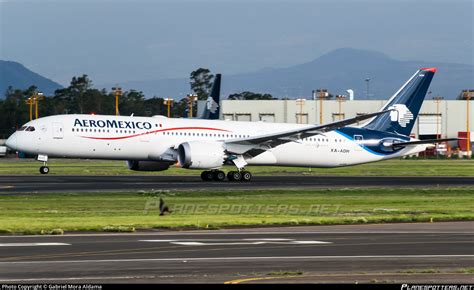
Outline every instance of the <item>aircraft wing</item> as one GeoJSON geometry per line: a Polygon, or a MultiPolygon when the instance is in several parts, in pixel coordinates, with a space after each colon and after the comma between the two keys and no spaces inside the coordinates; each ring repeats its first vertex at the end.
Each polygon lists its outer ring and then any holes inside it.
{"type": "Polygon", "coordinates": [[[259,155],[265,151],[285,143],[292,142],[298,142],[302,139],[327,132],[377,116],[390,112],[391,110],[386,110],[378,112],[367,114],[326,124],[322,125],[312,125],[302,128],[275,133],[232,140],[225,142],[225,145],[228,152],[239,154],[245,154],[252,157],[259,155]]]}

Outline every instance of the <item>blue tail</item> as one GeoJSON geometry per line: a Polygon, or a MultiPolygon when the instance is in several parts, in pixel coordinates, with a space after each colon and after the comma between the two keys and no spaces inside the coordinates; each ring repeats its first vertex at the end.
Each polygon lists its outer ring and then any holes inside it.
{"type": "Polygon", "coordinates": [[[422,68],[415,73],[393,96],[384,106],[381,110],[396,109],[388,114],[381,115],[376,117],[363,126],[362,128],[399,134],[409,136],[411,132],[417,117],[434,74],[438,70],[435,68],[422,68]]]}
{"type": "Polygon", "coordinates": [[[216,74],[214,80],[210,95],[206,101],[206,103],[200,119],[210,119],[212,120],[219,119],[220,115],[220,96],[221,78],[221,74],[216,74]]]}

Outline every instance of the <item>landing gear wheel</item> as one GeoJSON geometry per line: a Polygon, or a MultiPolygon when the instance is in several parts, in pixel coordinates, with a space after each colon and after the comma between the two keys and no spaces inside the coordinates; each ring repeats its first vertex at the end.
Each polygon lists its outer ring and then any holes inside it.
{"type": "Polygon", "coordinates": [[[242,174],[241,180],[244,181],[248,182],[249,181],[251,180],[252,176],[252,174],[248,171],[243,171],[242,174]]]}
{"type": "Polygon", "coordinates": [[[221,181],[225,180],[226,175],[225,174],[223,171],[215,171],[213,175],[215,181],[221,181]]]}
{"type": "Polygon", "coordinates": [[[203,171],[201,174],[201,179],[204,181],[209,181],[214,179],[214,172],[212,171],[203,171]]]}
{"type": "Polygon", "coordinates": [[[230,181],[240,181],[242,177],[242,176],[241,172],[236,171],[232,171],[230,172],[229,172],[227,176],[230,181]]]}
{"type": "Polygon", "coordinates": [[[41,166],[39,170],[41,174],[48,174],[49,172],[49,167],[45,166],[41,166]]]}

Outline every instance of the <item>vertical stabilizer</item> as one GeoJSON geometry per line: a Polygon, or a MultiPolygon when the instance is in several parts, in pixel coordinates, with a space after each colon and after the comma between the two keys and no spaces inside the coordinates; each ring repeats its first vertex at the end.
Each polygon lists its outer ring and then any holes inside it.
{"type": "Polygon", "coordinates": [[[412,130],[430,84],[434,75],[437,70],[436,68],[422,68],[415,73],[390,99],[381,110],[395,109],[389,114],[381,115],[376,117],[363,127],[367,129],[388,132],[409,136],[412,130]]]}
{"type": "Polygon", "coordinates": [[[221,74],[216,74],[214,80],[210,95],[206,101],[205,107],[202,114],[199,118],[202,119],[210,119],[212,120],[219,119],[220,115],[220,96],[221,78],[221,74]]]}

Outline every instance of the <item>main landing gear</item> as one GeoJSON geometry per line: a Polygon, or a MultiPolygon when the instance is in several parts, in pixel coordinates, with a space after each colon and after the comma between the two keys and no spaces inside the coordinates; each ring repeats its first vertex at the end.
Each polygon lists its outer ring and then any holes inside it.
{"type": "MultiPolygon", "coordinates": [[[[224,181],[226,176],[224,172],[220,170],[212,170],[210,171],[203,171],[201,174],[201,179],[204,181],[224,181]]],[[[230,181],[250,181],[252,178],[252,174],[248,171],[230,171],[227,175],[227,179],[230,181]]]]}
{"type": "Polygon", "coordinates": [[[39,170],[41,174],[48,174],[49,172],[49,167],[47,166],[48,156],[46,155],[38,155],[37,160],[43,162],[43,166],[41,166],[39,170]]]}

